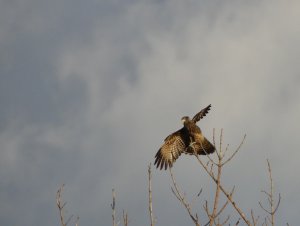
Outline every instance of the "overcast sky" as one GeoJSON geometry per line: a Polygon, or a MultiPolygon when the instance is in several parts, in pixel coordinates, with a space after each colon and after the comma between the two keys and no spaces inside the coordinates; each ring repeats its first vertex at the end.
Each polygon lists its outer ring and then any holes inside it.
{"type": "MultiPolygon", "coordinates": [[[[180,120],[183,115],[192,116],[208,104],[213,104],[210,113],[199,123],[206,137],[211,141],[214,127],[219,135],[220,128],[224,128],[224,144],[229,144],[232,151],[247,133],[247,138],[239,153],[224,170],[223,183],[229,189],[236,184],[235,198],[249,217],[250,209],[260,212],[258,201],[266,201],[260,191],[268,187],[266,158],[271,161],[276,189],[276,194],[281,193],[282,199],[277,215],[278,225],[296,225],[299,221],[299,201],[300,177],[299,173],[300,89],[300,1],[204,1],[198,0],[176,1],[166,0],[146,1],[57,0],[49,1],[27,0],[0,0],[0,218],[0,225],[47,226],[59,225],[58,212],[55,205],[55,194],[61,184],[66,183],[63,199],[67,201],[68,214],[80,215],[80,225],[111,225],[111,188],[116,188],[118,218],[121,219],[123,208],[128,212],[130,225],[149,225],[147,209],[147,165],[154,160],[154,156],[166,136],[182,126],[180,120]]],[[[168,172],[153,170],[153,206],[158,225],[193,225],[191,221],[171,192],[168,172]]],[[[205,191],[194,209],[206,221],[202,206],[204,200],[210,199],[214,191],[214,185],[192,156],[183,156],[174,164],[174,172],[182,190],[192,197],[202,187],[205,191]]]]}

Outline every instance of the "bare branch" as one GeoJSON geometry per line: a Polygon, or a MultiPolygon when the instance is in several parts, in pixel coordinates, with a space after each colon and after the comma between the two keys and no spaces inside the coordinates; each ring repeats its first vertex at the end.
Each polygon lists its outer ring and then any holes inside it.
{"type": "Polygon", "coordinates": [[[202,187],[197,195],[198,198],[200,196],[202,192],[202,187]]]}
{"type": "Polygon", "coordinates": [[[281,200],[281,196],[279,192],[279,196],[277,204],[275,208],[272,213],[273,214],[275,214],[279,206],[281,200]]]}
{"type": "Polygon", "coordinates": [[[255,218],[253,210],[251,208],[251,214],[253,225],[254,226],[256,226],[259,219],[259,215],[257,218],[255,218]]]}
{"type": "MultiPolygon", "coordinates": [[[[58,190],[56,194],[56,203],[59,210],[60,220],[61,226],[67,226],[69,224],[73,217],[73,215],[71,215],[65,222],[64,207],[66,206],[67,202],[63,202],[62,199],[62,193],[65,185],[63,184],[58,190]]],[[[80,217],[77,217],[75,223],[76,226],[78,226],[79,218],[80,217]]]]}
{"type": "Polygon", "coordinates": [[[227,144],[223,155],[224,157],[229,149],[229,144],[227,144]]]}
{"type": "Polygon", "coordinates": [[[69,221],[70,222],[74,215],[71,215],[66,222],[65,225],[68,225],[69,221]]]}
{"type": "Polygon", "coordinates": [[[172,192],[179,201],[181,202],[181,198],[173,188],[172,186],[171,189],[172,192]]]}
{"type": "Polygon", "coordinates": [[[128,215],[123,209],[123,224],[124,226],[128,226],[128,215]]]}
{"type": "Polygon", "coordinates": [[[263,190],[260,192],[264,193],[269,197],[271,197],[271,194],[270,194],[264,190],[263,190]]]}
{"type": "MultiPolygon", "coordinates": [[[[234,208],[239,214],[242,218],[246,224],[250,226],[251,225],[250,221],[246,218],[246,216],[242,211],[236,204],[233,200],[229,193],[227,192],[226,191],[220,183],[220,189],[225,195],[231,204],[232,204],[234,208]]],[[[195,158],[196,157],[198,161],[205,170],[217,185],[218,181],[205,165],[203,163],[199,157],[199,156],[195,154],[195,158]]],[[[242,140],[242,142],[239,146],[237,150],[239,150],[243,142],[242,140]]],[[[230,157],[230,158],[231,159],[233,156],[230,157]]],[[[227,162],[229,161],[228,159],[227,162]]],[[[224,165],[223,163],[222,166],[224,165]]]]}
{"type": "Polygon", "coordinates": [[[222,128],[220,133],[220,137],[219,148],[220,152],[219,155],[217,151],[218,157],[219,159],[223,157],[221,156],[222,152],[222,148],[223,134],[223,128],[222,128]]]}
{"type": "MultiPolygon", "coordinates": [[[[202,143],[200,143],[201,147],[205,154],[207,158],[208,158],[212,165],[217,165],[217,161],[216,163],[210,156],[208,152],[206,152],[205,148],[202,143]]],[[[195,150],[193,145],[190,146],[194,149],[194,154],[197,154],[196,150],[195,150]]],[[[217,151],[216,152],[219,158],[219,155],[217,151]]]]}
{"type": "Polygon", "coordinates": [[[174,176],[172,172],[172,168],[170,166],[169,170],[173,185],[173,187],[171,187],[171,189],[176,198],[181,202],[186,209],[196,226],[200,226],[200,225],[197,213],[194,217],[191,207],[189,204],[185,199],[185,198],[181,193],[178,187],[177,186],[174,176]],[[173,188],[174,186],[174,190],[173,188]]]}
{"type": "MultiPolygon", "coordinates": [[[[218,172],[217,173],[216,186],[215,197],[214,202],[213,211],[211,215],[210,222],[210,226],[212,226],[216,217],[218,205],[219,200],[220,188],[220,181],[222,170],[222,164],[221,166],[222,160],[222,154],[220,150],[220,155],[218,155],[218,159],[219,161],[217,165],[218,172]]],[[[222,131],[221,129],[221,133],[222,135],[222,131]]],[[[220,140],[220,144],[221,146],[221,142],[220,140]]]]}
{"type": "Polygon", "coordinates": [[[59,210],[60,220],[62,226],[66,226],[67,225],[64,221],[64,216],[63,209],[66,204],[67,203],[62,203],[61,197],[63,189],[65,185],[63,184],[58,190],[56,196],[56,203],[59,210]]]}
{"type": "Polygon", "coordinates": [[[199,198],[202,192],[202,187],[199,192],[193,199],[190,204],[191,208],[192,207],[197,199],[198,198],[199,198]]]}
{"type": "Polygon", "coordinates": [[[260,207],[266,212],[269,214],[271,214],[271,212],[270,212],[265,208],[263,206],[260,201],[259,203],[260,207]]]}
{"type": "Polygon", "coordinates": [[[230,215],[226,216],[228,217],[222,222],[224,223],[220,223],[220,225],[224,225],[229,221],[230,217],[230,215]]]}
{"type": "Polygon", "coordinates": [[[267,226],[268,225],[266,216],[265,219],[264,224],[267,226]]]}
{"type": "MultiPolygon", "coordinates": [[[[246,216],[233,200],[231,194],[230,194],[224,189],[220,183],[220,178],[218,178],[221,174],[221,170],[222,166],[231,160],[234,156],[240,149],[245,139],[246,135],[244,137],[242,141],[234,153],[223,163],[222,162],[223,156],[221,151],[222,149],[222,143],[223,131],[221,128],[220,141],[220,153],[217,152],[219,161],[218,163],[215,163],[209,158],[211,162],[217,165],[218,167],[218,172],[217,179],[214,175],[212,168],[209,171],[208,166],[209,165],[205,165],[200,159],[196,152],[194,154],[198,161],[205,170],[217,185],[216,195],[218,190],[221,190],[225,195],[229,201],[233,206],[245,222],[247,225],[251,225],[250,221],[246,218],[246,216]]],[[[210,219],[210,225],[214,224],[212,223],[213,219],[215,219],[216,212],[217,208],[214,208],[213,214],[211,216],[209,213],[207,206],[204,208],[208,215],[210,219]]],[[[217,199],[215,199],[215,203],[217,204],[218,196],[217,199]]],[[[213,205],[216,206],[218,206],[217,205],[213,205]]]]}
{"type": "MultiPolygon", "coordinates": [[[[218,217],[223,211],[226,207],[229,202],[228,199],[227,200],[220,210],[218,212],[215,217],[218,217]]],[[[235,187],[233,187],[232,192],[231,190],[230,196],[232,197],[235,187]]]]}
{"type": "Polygon", "coordinates": [[[148,188],[149,198],[149,210],[150,220],[151,226],[154,226],[153,208],[152,207],[152,190],[151,181],[152,177],[151,168],[151,162],[148,167],[148,180],[149,184],[148,188]]]}
{"type": "Polygon", "coordinates": [[[206,225],[210,224],[211,220],[211,216],[209,212],[208,203],[207,199],[206,201],[205,199],[205,205],[203,205],[203,207],[207,215],[210,220],[209,221],[206,225]]]}
{"type": "Polygon", "coordinates": [[[246,134],[245,134],[239,146],[238,147],[230,157],[224,162],[221,164],[223,165],[227,164],[236,154],[240,149],[244,142],[246,137],[246,134]]]}
{"type": "Polygon", "coordinates": [[[215,128],[213,128],[213,142],[214,148],[216,146],[215,139],[215,128]]]}
{"type": "Polygon", "coordinates": [[[116,206],[115,200],[116,194],[115,196],[115,191],[116,190],[112,189],[112,200],[113,198],[111,206],[112,210],[112,222],[113,226],[116,226],[116,220],[115,213],[116,215],[115,208],[115,204],[116,206]]]}
{"type": "Polygon", "coordinates": [[[218,217],[224,210],[228,204],[228,202],[229,204],[228,199],[221,208],[216,214],[215,217],[218,217]]]}
{"type": "MultiPolygon", "coordinates": [[[[267,159],[268,170],[269,174],[270,188],[270,192],[263,191],[261,191],[267,195],[267,199],[270,206],[270,211],[263,207],[263,206],[260,201],[259,203],[260,207],[267,213],[271,216],[269,217],[268,215],[267,218],[271,224],[273,226],[275,225],[275,214],[278,209],[281,200],[281,196],[279,192],[279,196],[278,201],[276,205],[274,205],[274,188],[272,174],[271,166],[269,160],[267,159]]],[[[266,221],[265,219],[265,222],[267,225],[266,221]]]]}

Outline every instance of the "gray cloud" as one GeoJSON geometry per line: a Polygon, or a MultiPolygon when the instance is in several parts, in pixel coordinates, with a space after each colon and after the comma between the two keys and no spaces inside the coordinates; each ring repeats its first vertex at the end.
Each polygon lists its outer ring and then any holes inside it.
{"type": "MultiPolygon", "coordinates": [[[[299,113],[299,50],[298,43],[300,32],[298,24],[300,5],[296,1],[289,4],[277,1],[271,5],[267,2],[236,3],[227,2],[220,3],[188,1],[183,3],[168,1],[113,1],[109,3],[98,1],[64,1],[41,2],[28,0],[24,1],[3,1],[0,5],[0,104],[0,139],[1,147],[0,166],[1,186],[0,199],[1,205],[0,218],[1,225],[49,225],[58,224],[58,217],[55,205],[55,192],[62,183],[67,184],[64,196],[68,203],[68,211],[81,216],[81,225],[110,224],[111,218],[110,207],[112,186],[117,189],[118,210],[127,209],[132,225],[140,225],[149,220],[147,215],[146,178],[147,166],[165,137],[181,126],[179,119],[184,115],[192,115],[208,104],[212,104],[212,111],[201,123],[201,127],[209,139],[212,139],[212,128],[225,128],[224,142],[234,149],[247,132],[247,138],[242,150],[225,170],[223,179],[226,186],[237,185],[236,197],[244,200],[241,206],[248,211],[250,206],[259,211],[257,201],[262,197],[259,191],[266,187],[266,157],[271,160],[277,188],[283,196],[282,205],[277,216],[279,225],[297,222],[298,203],[295,199],[299,186],[299,177],[294,172],[299,158],[297,137],[299,113]]],[[[168,175],[163,172],[153,171],[154,212],[160,225],[182,225],[190,221],[170,192],[168,175]]],[[[209,199],[212,184],[193,158],[185,156],[176,163],[174,170],[180,183],[187,192],[197,193],[201,186],[209,199]],[[191,174],[199,179],[191,182],[191,174]]]]}

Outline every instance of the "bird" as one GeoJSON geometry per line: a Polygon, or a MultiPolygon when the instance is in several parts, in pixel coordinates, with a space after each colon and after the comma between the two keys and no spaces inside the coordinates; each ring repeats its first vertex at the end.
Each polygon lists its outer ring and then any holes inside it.
{"type": "Polygon", "coordinates": [[[157,152],[155,156],[155,160],[154,165],[161,170],[164,168],[165,170],[169,167],[172,168],[173,164],[179,157],[183,153],[188,154],[192,154],[205,155],[213,153],[215,149],[214,145],[203,135],[201,129],[195,124],[207,114],[211,107],[211,104],[199,112],[191,119],[187,116],[182,117],[181,120],[183,124],[182,128],[166,137],[163,144],[157,152]]]}

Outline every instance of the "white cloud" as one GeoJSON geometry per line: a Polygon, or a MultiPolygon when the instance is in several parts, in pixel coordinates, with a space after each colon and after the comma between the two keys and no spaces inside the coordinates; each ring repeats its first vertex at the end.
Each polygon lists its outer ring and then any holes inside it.
{"type": "MultiPolygon", "coordinates": [[[[140,27],[145,32],[138,40],[143,39],[146,45],[129,43],[135,55],[127,55],[134,58],[137,82],[131,83],[121,75],[126,72],[116,70],[118,74],[108,79],[113,82],[108,91],[100,85],[105,80],[103,74],[117,66],[116,61],[121,50],[110,41],[105,39],[106,47],[103,43],[102,31],[96,32],[94,44],[72,56],[75,60],[72,68],[90,84],[90,98],[97,107],[91,121],[96,120],[98,113],[103,112],[101,108],[101,95],[114,95],[105,112],[105,120],[116,138],[111,147],[117,157],[113,163],[126,170],[118,172],[115,179],[123,184],[122,189],[131,190],[132,181],[137,176],[134,172],[139,169],[138,177],[142,178],[145,173],[145,164],[150,161],[163,138],[171,131],[180,127],[179,119],[182,115],[195,113],[209,103],[213,104],[212,112],[203,123],[209,137],[211,137],[211,127],[224,127],[232,146],[238,143],[245,131],[248,135],[250,144],[246,142],[242,157],[238,157],[240,172],[246,171],[254,165],[259,165],[251,170],[251,174],[256,175],[265,169],[263,159],[270,156],[276,168],[280,164],[281,139],[285,140],[295,136],[294,131],[286,130],[288,136],[276,127],[282,128],[287,124],[293,124],[293,121],[277,120],[281,116],[291,115],[290,111],[280,109],[281,105],[288,104],[288,108],[299,112],[294,96],[300,95],[294,88],[286,88],[294,85],[293,81],[298,82],[296,78],[299,65],[289,63],[289,59],[294,62],[289,54],[292,49],[293,56],[300,54],[294,42],[288,42],[300,34],[296,24],[297,10],[288,11],[290,7],[298,9],[300,5],[273,5],[271,10],[267,3],[260,5],[258,10],[253,6],[225,7],[213,19],[204,13],[190,17],[184,12],[180,12],[179,16],[185,15],[185,24],[175,24],[179,19],[174,17],[175,23],[170,22],[170,30],[165,30],[154,24],[159,21],[147,18],[138,22],[141,27],[144,22],[150,29],[140,27]],[[245,163],[243,157],[251,155],[254,162],[245,163]],[[289,101],[285,103],[280,98],[282,91],[289,101]],[[290,14],[284,20],[278,13],[290,14]]],[[[135,17],[139,18],[144,11],[129,10],[128,14],[123,15],[125,19],[135,17]]],[[[135,25],[130,19],[128,31],[135,25]]],[[[287,165],[286,171],[293,170],[287,165]]],[[[237,170],[232,169],[231,174],[237,170]]]]}
{"type": "MultiPolygon", "coordinates": [[[[109,204],[111,187],[116,186],[119,199],[137,224],[144,222],[135,211],[146,212],[141,207],[145,206],[146,172],[148,163],[153,160],[155,153],[167,135],[181,126],[180,119],[183,115],[192,115],[210,103],[214,106],[208,116],[201,122],[201,126],[207,137],[212,138],[212,128],[225,128],[225,143],[230,143],[234,148],[246,132],[248,136],[244,146],[230,167],[226,168],[224,180],[238,185],[237,196],[245,196],[244,208],[248,208],[247,204],[254,204],[254,198],[265,185],[254,181],[264,182],[266,175],[264,158],[270,158],[275,172],[274,178],[289,202],[291,211],[277,218],[281,224],[287,221],[296,223],[295,212],[298,204],[292,199],[299,186],[297,178],[285,177],[292,174],[297,165],[297,121],[300,109],[298,103],[299,95],[298,62],[300,50],[298,43],[300,32],[297,22],[299,17],[300,4],[295,1],[289,4],[276,2],[271,5],[267,2],[240,4],[225,3],[221,5],[213,4],[204,5],[190,1],[186,4],[167,1],[161,3],[146,3],[142,2],[129,4],[107,14],[110,19],[96,18],[87,42],[75,38],[60,49],[58,58],[53,60],[57,65],[56,77],[59,88],[52,92],[60,96],[73,79],[80,81],[84,88],[82,101],[76,102],[78,111],[74,111],[68,103],[63,108],[67,110],[60,125],[34,125],[36,131],[21,139],[27,140],[27,148],[34,147],[34,154],[40,148],[39,144],[43,148],[39,155],[45,165],[41,173],[33,174],[41,177],[47,175],[49,165],[55,162],[56,170],[51,171],[52,185],[66,179],[70,187],[70,199],[84,220],[81,224],[91,224],[99,222],[98,213],[102,212],[103,222],[110,222],[109,204]],[[250,189],[254,196],[246,197],[250,189]],[[56,174],[65,169],[63,175],[56,174]],[[287,183],[292,186],[283,187],[287,183]],[[254,182],[249,186],[249,180],[254,182]]],[[[196,190],[202,185],[208,192],[210,184],[206,185],[208,179],[191,157],[183,156],[174,166],[180,182],[190,185],[186,189],[196,190]],[[191,182],[190,178],[200,172],[199,181],[191,182]]],[[[170,224],[169,217],[175,214],[184,214],[182,209],[173,206],[179,204],[165,198],[171,198],[167,177],[164,172],[154,171],[154,196],[160,204],[162,199],[175,210],[165,215],[157,215],[160,223],[170,224]]],[[[0,136],[5,151],[0,155],[14,164],[13,159],[20,154],[22,150],[17,137],[6,131],[0,136]]],[[[157,210],[161,210],[162,206],[157,206],[157,210]]],[[[26,128],[33,128],[29,123],[26,128]]]]}

